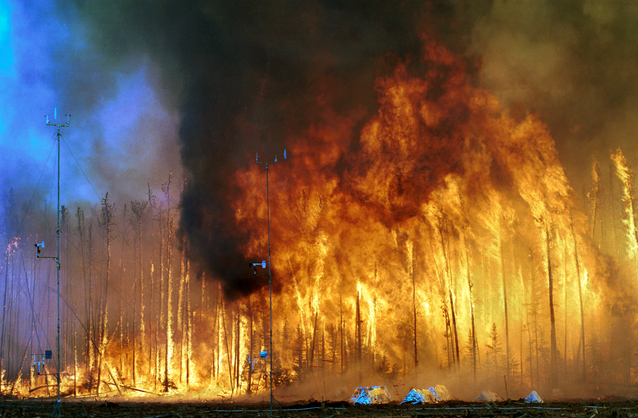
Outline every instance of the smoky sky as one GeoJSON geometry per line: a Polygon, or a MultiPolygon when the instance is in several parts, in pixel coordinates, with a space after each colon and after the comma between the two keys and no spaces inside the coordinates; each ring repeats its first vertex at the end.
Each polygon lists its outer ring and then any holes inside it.
{"type": "Polygon", "coordinates": [[[620,146],[626,151],[631,165],[636,165],[638,155],[634,139],[638,126],[636,117],[638,84],[633,76],[638,68],[638,36],[632,28],[638,23],[638,6],[630,2],[619,1],[601,2],[587,0],[583,1],[495,1],[488,12],[475,21],[467,52],[481,57],[482,67],[479,77],[480,84],[501,99],[503,107],[512,109],[512,113],[523,111],[538,113],[550,128],[570,180],[578,192],[590,181],[592,155],[596,156],[604,167],[608,167],[610,152],[620,146]]]}
{"type": "MultiPolygon", "coordinates": [[[[263,281],[250,281],[251,269],[239,250],[252,236],[235,230],[232,203],[238,192],[233,182],[233,173],[254,163],[254,153],[282,153],[287,138],[301,136],[311,125],[321,122],[323,108],[344,115],[357,109],[362,126],[377,110],[376,78],[389,72],[399,62],[406,62],[414,74],[425,69],[420,61],[423,36],[431,38],[463,57],[470,65],[470,82],[491,91],[514,117],[536,112],[552,132],[569,177],[578,190],[587,184],[592,154],[608,159],[609,151],[623,145],[631,165],[638,163],[634,138],[638,127],[638,78],[638,7],[624,0],[601,2],[590,0],[448,1],[144,1],[140,0],[100,1],[63,0],[55,2],[9,3],[13,50],[0,53],[16,61],[12,66],[0,61],[7,78],[18,81],[2,101],[13,110],[11,123],[6,115],[0,129],[5,137],[12,127],[27,137],[31,131],[14,118],[22,108],[31,120],[43,115],[42,109],[54,107],[73,109],[77,142],[85,144],[79,156],[100,190],[129,198],[144,194],[146,182],[162,184],[171,169],[187,180],[182,194],[180,226],[198,269],[224,281],[227,295],[247,294],[263,285],[263,281]]],[[[23,179],[21,167],[32,159],[45,160],[45,152],[34,146],[21,164],[12,162],[6,176],[23,179]]],[[[352,153],[357,152],[358,130],[350,140],[352,153]]]]}

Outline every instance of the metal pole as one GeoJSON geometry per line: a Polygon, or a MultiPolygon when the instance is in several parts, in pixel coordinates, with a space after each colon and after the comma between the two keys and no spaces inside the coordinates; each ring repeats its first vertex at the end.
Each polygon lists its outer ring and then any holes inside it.
{"type": "Polygon", "coordinates": [[[268,262],[269,294],[270,318],[270,404],[271,416],[273,411],[273,348],[272,311],[272,291],[271,268],[271,257],[270,236],[269,213],[269,174],[268,163],[266,163],[267,191],[267,223],[268,245],[268,262]]]}
{"type": "Polygon", "coordinates": [[[56,258],[57,272],[57,370],[57,397],[58,407],[60,407],[60,386],[61,374],[60,351],[60,152],[61,146],[60,148],[61,138],[60,129],[59,125],[57,130],[58,152],[57,184],[57,228],[56,232],[57,244],[57,254],[56,258]]]}
{"type": "MultiPolygon", "coordinates": [[[[57,250],[56,257],[54,257],[57,268],[57,355],[57,402],[53,412],[55,416],[61,416],[61,395],[60,391],[61,379],[61,357],[60,352],[61,350],[60,339],[60,256],[60,173],[61,135],[60,131],[61,127],[69,127],[71,114],[67,114],[66,124],[60,124],[50,123],[47,115],[45,115],[47,126],[53,126],[57,127],[56,137],[58,142],[57,157],[57,227],[56,232],[57,250]]],[[[41,257],[44,258],[52,258],[50,257],[41,257]]],[[[54,116],[57,116],[55,111],[54,116]]],[[[38,251],[38,258],[39,256],[39,249],[38,251]]]]}
{"type": "MultiPolygon", "coordinates": [[[[267,183],[267,224],[268,246],[268,269],[269,291],[270,327],[269,331],[270,335],[270,410],[272,416],[273,408],[273,403],[274,399],[273,394],[273,326],[272,303],[272,288],[271,255],[270,232],[269,191],[269,164],[273,163],[277,163],[277,155],[274,156],[274,161],[269,162],[267,161],[259,161],[258,154],[256,152],[256,163],[265,164],[267,183]]],[[[286,159],[286,152],[284,149],[284,159],[286,159]]]]}

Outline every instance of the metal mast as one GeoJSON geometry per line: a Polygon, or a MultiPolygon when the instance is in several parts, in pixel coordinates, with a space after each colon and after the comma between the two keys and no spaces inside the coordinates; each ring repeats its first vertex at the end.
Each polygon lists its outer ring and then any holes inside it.
{"type": "MultiPolygon", "coordinates": [[[[272,416],[273,408],[273,347],[273,325],[272,312],[272,286],[271,263],[270,225],[269,206],[269,164],[277,163],[277,155],[274,156],[274,161],[259,161],[258,154],[256,152],[256,164],[265,164],[267,183],[267,223],[268,245],[268,270],[269,292],[270,325],[269,329],[270,357],[270,410],[272,416]]],[[[286,159],[286,152],[284,149],[284,159],[286,159]]]]}
{"type": "MultiPolygon", "coordinates": [[[[61,136],[60,129],[63,127],[69,127],[71,114],[65,114],[66,118],[66,124],[61,124],[51,123],[45,114],[47,126],[52,126],[57,127],[56,137],[58,150],[57,151],[57,227],[56,231],[57,249],[57,253],[56,257],[41,257],[44,258],[54,258],[57,266],[57,397],[56,412],[58,416],[61,412],[61,399],[60,390],[61,376],[60,347],[60,164],[61,136]]],[[[54,119],[57,119],[57,108],[54,112],[54,119]]]]}

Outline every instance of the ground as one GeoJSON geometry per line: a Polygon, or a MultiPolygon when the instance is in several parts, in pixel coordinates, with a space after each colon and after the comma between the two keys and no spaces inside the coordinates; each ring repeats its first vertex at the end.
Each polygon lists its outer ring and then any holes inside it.
{"type": "MultiPolygon", "coordinates": [[[[561,418],[565,417],[584,418],[630,418],[638,416],[638,401],[619,399],[608,399],[591,401],[581,400],[530,405],[520,401],[510,401],[495,403],[448,402],[435,405],[401,405],[397,404],[354,406],[344,402],[323,404],[316,402],[285,405],[277,405],[273,410],[273,417],[318,418],[393,417],[412,418],[461,418],[470,417],[493,418],[561,418]]],[[[183,402],[164,403],[158,402],[117,402],[89,400],[63,400],[62,417],[149,417],[158,418],[181,417],[224,417],[233,418],[270,416],[270,407],[266,404],[234,404],[214,402],[187,403],[183,402]]],[[[5,399],[0,402],[0,417],[44,417],[53,415],[55,400],[27,400],[5,399]]]]}

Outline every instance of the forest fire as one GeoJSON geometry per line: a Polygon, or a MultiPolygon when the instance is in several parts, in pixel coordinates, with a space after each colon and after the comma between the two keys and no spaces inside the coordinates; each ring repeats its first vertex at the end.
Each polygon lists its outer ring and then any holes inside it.
{"type": "MultiPolygon", "coordinates": [[[[356,153],[348,142],[354,121],[336,117],[328,124],[311,128],[307,137],[291,140],[292,161],[273,170],[273,242],[277,242],[272,264],[282,289],[275,303],[279,326],[279,360],[299,378],[326,370],[326,359],[331,376],[346,376],[372,384],[378,378],[386,382],[431,382],[432,376],[462,384],[467,398],[483,385],[501,388],[504,373],[514,391],[572,386],[576,381],[633,383],[630,345],[632,292],[612,293],[609,287],[633,287],[619,261],[601,254],[590,234],[600,211],[589,220],[577,205],[546,126],[531,114],[518,121],[507,114],[487,91],[469,87],[462,62],[443,48],[425,40],[426,73],[422,75],[409,75],[404,65],[398,65],[392,76],[378,79],[380,110],[363,128],[356,153]]],[[[265,199],[249,191],[261,182],[258,167],[236,174],[245,198],[235,203],[238,225],[246,230],[255,230],[265,222],[265,199]]],[[[635,248],[632,183],[620,151],[613,157],[623,184],[628,248],[635,248]]],[[[244,248],[248,257],[258,258],[264,251],[263,238],[244,248]]],[[[592,205],[598,205],[600,196],[591,196],[592,205]]]]}
{"type": "MultiPolygon", "coordinates": [[[[273,282],[273,353],[269,353],[268,279],[258,268],[255,282],[249,264],[236,265],[249,279],[237,278],[240,291],[225,286],[237,277],[211,277],[210,265],[267,258],[265,174],[258,164],[234,172],[233,224],[226,227],[252,239],[241,242],[239,259],[202,259],[206,253],[178,231],[180,193],[188,186],[170,176],[159,197],[149,189],[147,199],[114,206],[107,193],[89,219],[80,207],[72,214],[63,209],[63,310],[62,389],[65,396],[139,396],[174,394],[222,399],[252,395],[257,402],[268,397],[269,360],[272,355],[275,399],[337,399],[334,388],[383,385],[404,396],[413,388],[444,383],[456,398],[472,399],[483,389],[503,390],[504,374],[510,397],[523,397],[531,391],[561,389],[566,396],[580,396],[589,389],[603,385],[630,386],[637,382],[633,332],[638,241],[635,222],[633,174],[620,150],[611,155],[617,175],[606,193],[597,164],[586,206],[579,202],[567,179],[547,127],[534,114],[513,118],[488,91],[470,85],[463,60],[424,36],[422,73],[416,73],[404,62],[377,79],[379,111],[367,121],[360,113],[339,114],[326,107],[322,121],[286,141],[291,159],[272,168],[269,175],[273,282]],[[620,183],[620,196],[612,196],[620,183]]],[[[25,396],[48,396],[55,385],[56,364],[45,360],[42,375],[29,363],[31,355],[52,348],[52,305],[47,302],[53,267],[18,249],[18,243],[37,240],[35,228],[52,230],[50,220],[32,220],[29,237],[8,245],[3,266],[5,309],[2,322],[3,392],[25,396]]]]}

